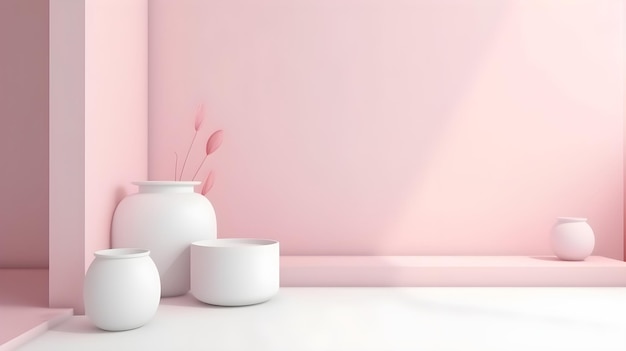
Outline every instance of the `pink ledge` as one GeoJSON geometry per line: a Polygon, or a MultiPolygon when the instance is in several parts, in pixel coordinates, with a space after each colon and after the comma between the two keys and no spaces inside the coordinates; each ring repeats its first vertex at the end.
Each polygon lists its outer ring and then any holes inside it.
{"type": "Polygon", "coordinates": [[[281,256],[281,287],[330,287],[334,286],[351,287],[525,287],[626,287],[626,262],[599,256],[592,256],[583,261],[561,261],[554,257],[544,256],[281,256]]]}
{"type": "Polygon", "coordinates": [[[48,308],[48,279],[49,273],[47,269],[0,269],[0,351],[13,350],[49,329],[62,322],[73,315],[73,310],[69,308],[48,308]]]}

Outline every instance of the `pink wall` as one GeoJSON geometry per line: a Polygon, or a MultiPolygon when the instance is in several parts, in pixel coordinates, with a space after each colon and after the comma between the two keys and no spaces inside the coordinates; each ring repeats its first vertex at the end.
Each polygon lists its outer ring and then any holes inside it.
{"type": "Polygon", "coordinates": [[[147,138],[148,114],[147,97],[148,67],[147,47],[148,43],[148,0],[102,0],[87,3],[85,15],[85,72],[87,84],[85,92],[85,154],[85,220],[86,224],[85,261],[87,266],[92,262],[94,251],[110,247],[110,226],[114,210],[118,202],[127,194],[137,192],[131,181],[147,179],[147,168],[148,142],[147,138]]]}
{"type": "Polygon", "coordinates": [[[130,181],[147,178],[147,0],[119,0],[75,1],[51,0],[50,5],[50,271],[50,306],[55,307],[73,307],[76,313],[83,313],[82,286],[85,272],[92,260],[94,251],[110,247],[110,225],[113,212],[120,199],[129,192],[130,181]]]}
{"type": "Polygon", "coordinates": [[[0,256],[0,267],[48,267],[48,0],[1,0],[0,5],[0,156],[2,162],[0,174],[0,256]]]}
{"type": "Polygon", "coordinates": [[[185,154],[193,135],[193,114],[198,102],[206,102],[209,116],[189,163],[199,165],[208,132],[221,127],[226,132],[223,146],[205,166],[216,170],[216,183],[209,196],[217,209],[219,236],[271,237],[281,241],[283,254],[446,255],[550,255],[548,232],[556,216],[587,216],[597,235],[596,255],[623,258],[623,67],[621,2],[612,0],[533,1],[485,0],[471,2],[450,0],[387,1],[309,0],[302,1],[202,0],[169,1],[155,0],[150,3],[150,179],[172,179],[175,152],[185,154]]]}

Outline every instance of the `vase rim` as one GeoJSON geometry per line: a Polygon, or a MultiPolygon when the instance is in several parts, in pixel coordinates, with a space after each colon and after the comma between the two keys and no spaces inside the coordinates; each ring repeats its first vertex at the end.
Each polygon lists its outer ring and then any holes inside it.
{"type": "Polygon", "coordinates": [[[99,250],[94,252],[94,256],[102,258],[111,259],[119,259],[136,258],[150,255],[150,250],[146,249],[136,248],[115,248],[113,249],[109,249],[99,250]]]}
{"type": "Polygon", "coordinates": [[[269,239],[249,238],[217,238],[215,239],[207,239],[194,242],[190,245],[198,247],[212,248],[229,249],[227,248],[239,249],[243,247],[258,247],[276,245],[280,244],[278,241],[269,239]]]}
{"type": "Polygon", "coordinates": [[[200,185],[202,181],[133,181],[132,184],[139,186],[191,186],[200,185]]]}
{"type": "Polygon", "coordinates": [[[561,217],[557,217],[557,220],[565,222],[582,222],[587,221],[587,218],[583,217],[573,217],[563,216],[561,217]]]}

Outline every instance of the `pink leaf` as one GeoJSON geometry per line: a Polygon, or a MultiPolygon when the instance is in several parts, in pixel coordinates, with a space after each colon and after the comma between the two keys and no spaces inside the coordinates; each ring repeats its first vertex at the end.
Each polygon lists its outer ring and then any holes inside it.
{"type": "Polygon", "coordinates": [[[205,179],[204,184],[201,193],[203,194],[201,195],[206,195],[213,186],[215,177],[214,178],[214,174],[211,170],[205,179]]]}
{"type": "Polygon", "coordinates": [[[206,154],[207,156],[214,152],[219,148],[222,143],[223,139],[223,130],[218,130],[211,134],[211,135],[207,141],[206,148],[206,154]]]}
{"type": "Polygon", "coordinates": [[[195,123],[194,127],[196,132],[199,130],[203,122],[205,114],[205,111],[204,104],[200,104],[197,109],[195,119],[195,123]]]}

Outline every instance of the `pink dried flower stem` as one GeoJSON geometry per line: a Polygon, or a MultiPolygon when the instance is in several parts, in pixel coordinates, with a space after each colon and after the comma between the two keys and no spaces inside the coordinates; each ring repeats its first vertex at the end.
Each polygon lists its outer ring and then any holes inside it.
{"type": "Polygon", "coordinates": [[[193,181],[197,175],[202,166],[207,158],[206,155],[205,157],[202,161],[200,165],[194,175],[191,179],[193,181]]]}
{"type": "Polygon", "coordinates": [[[223,130],[218,130],[211,134],[207,141],[206,146],[206,154],[191,180],[194,180],[209,155],[216,151],[221,145],[223,138],[223,130]]]}
{"type": "Polygon", "coordinates": [[[178,156],[177,152],[174,152],[175,156],[175,168],[174,177],[174,181],[176,181],[177,174],[178,160],[178,156]]]}
{"type": "Polygon", "coordinates": [[[198,108],[196,114],[196,116],[194,126],[195,132],[190,145],[187,152],[181,171],[180,176],[178,180],[182,180],[183,175],[186,164],[187,161],[191,150],[197,136],[199,130],[201,126],[204,119],[204,114],[205,110],[204,108],[204,104],[200,104],[198,108]]]}
{"type": "Polygon", "coordinates": [[[196,131],[193,138],[187,153],[184,161],[183,164],[180,175],[178,180],[182,180],[184,170],[192,147],[197,135],[197,131],[196,131]]]}

